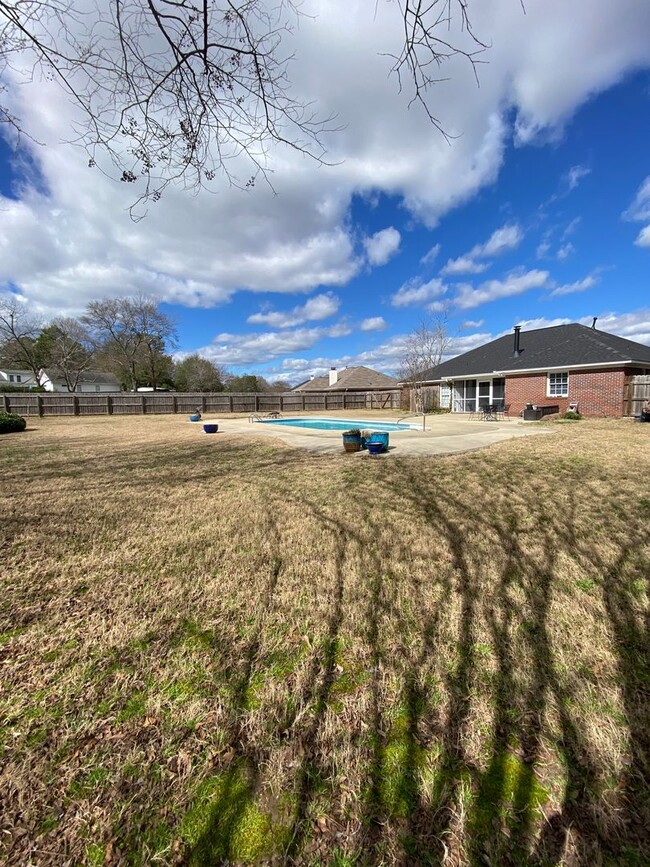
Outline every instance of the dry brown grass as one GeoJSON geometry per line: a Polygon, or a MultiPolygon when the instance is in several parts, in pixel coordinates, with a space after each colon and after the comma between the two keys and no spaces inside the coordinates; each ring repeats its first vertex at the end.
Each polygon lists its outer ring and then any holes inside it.
{"type": "Polygon", "coordinates": [[[480,452],[450,458],[369,460],[315,456],[251,437],[206,437],[178,417],[33,420],[30,432],[0,438],[2,593],[0,599],[0,857],[7,865],[236,863],[359,864],[646,864],[650,858],[648,601],[650,498],[650,428],[622,420],[556,425],[556,435],[513,440],[480,452]]]}

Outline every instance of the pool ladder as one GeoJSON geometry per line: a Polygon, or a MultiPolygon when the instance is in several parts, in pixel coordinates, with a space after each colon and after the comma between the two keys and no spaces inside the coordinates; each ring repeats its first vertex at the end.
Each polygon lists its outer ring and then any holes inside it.
{"type": "Polygon", "coordinates": [[[411,413],[401,417],[397,419],[397,423],[409,418],[418,417],[422,417],[422,431],[426,431],[426,414],[423,412],[419,412],[415,413],[411,413]]]}

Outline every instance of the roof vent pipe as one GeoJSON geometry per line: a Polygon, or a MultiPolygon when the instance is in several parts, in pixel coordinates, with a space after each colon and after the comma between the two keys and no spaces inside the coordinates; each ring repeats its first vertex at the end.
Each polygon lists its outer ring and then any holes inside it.
{"type": "Polygon", "coordinates": [[[595,331],[597,319],[599,317],[593,317],[592,327],[595,331]]]}
{"type": "Polygon", "coordinates": [[[517,358],[520,354],[520,334],[521,326],[514,326],[514,350],[513,355],[517,358]]]}

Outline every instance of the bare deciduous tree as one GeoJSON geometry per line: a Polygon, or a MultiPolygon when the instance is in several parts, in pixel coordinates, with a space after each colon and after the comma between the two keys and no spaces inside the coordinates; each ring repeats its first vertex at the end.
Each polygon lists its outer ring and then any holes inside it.
{"type": "Polygon", "coordinates": [[[173,321],[159,310],[155,301],[145,297],[111,299],[90,302],[82,320],[90,329],[102,354],[129,389],[135,391],[142,375],[155,390],[166,365],[165,356],[167,348],[175,344],[176,332],[173,321]]]}
{"type": "Polygon", "coordinates": [[[43,321],[31,312],[25,304],[10,296],[0,298],[0,354],[5,364],[30,371],[36,383],[41,386],[42,376],[41,372],[42,361],[37,344],[37,339],[43,327],[43,321]]]}
{"type": "Polygon", "coordinates": [[[422,388],[427,372],[439,365],[452,346],[452,339],[449,335],[447,317],[444,313],[427,320],[423,320],[417,328],[406,337],[399,373],[400,380],[409,385],[411,392],[411,408],[417,412],[421,412],[428,408],[425,404],[422,388]]]}
{"type": "Polygon", "coordinates": [[[96,347],[87,328],[78,319],[63,317],[54,320],[51,325],[44,328],[36,341],[41,363],[51,378],[55,376],[62,379],[69,392],[76,392],[82,377],[92,366],[96,351],[96,347]]]}
{"type": "MultiPolygon", "coordinates": [[[[291,55],[283,46],[299,15],[309,11],[309,3],[296,0],[123,0],[0,0],[0,71],[26,75],[41,74],[60,83],[81,111],[82,121],[75,131],[75,140],[87,147],[91,166],[98,164],[100,151],[109,155],[117,176],[127,183],[137,183],[136,201],[158,198],[170,182],[180,180],[189,187],[201,186],[223,171],[234,185],[251,186],[260,173],[266,176],[268,146],[280,141],[323,162],[322,133],[332,128],[333,118],[319,118],[310,104],[296,97],[289,75],[291,55]],[[232,159],[243,155],[250,159],[250,173],[241,178],[231,171],[232,159]]],[[[474,66],[477,54],[485,48],[472,31],[465,0],[392,0],[398,4],[403,22],[399,53],[388,53],[401,90],[409,78],[413,101],[423,106],[430,120],[442,131],[429,103],[429,91],[439,80],[434,73],[452,56],[461,54],[474,66]],[[452,40],[453,29],[466,32],[460,41],[452,40]]],[[[21,120],[0,104],[0,119],[21,130],[21,120]]]]}

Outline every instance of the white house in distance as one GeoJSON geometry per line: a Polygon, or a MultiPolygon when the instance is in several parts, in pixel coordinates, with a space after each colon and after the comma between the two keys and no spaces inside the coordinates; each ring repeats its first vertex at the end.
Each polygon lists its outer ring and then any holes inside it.
{"type": "Polygon", "coordinates": [[[18,369],[0,369],[0,385],[5,385],[17,387],[28,388],[38,387],[38,385],[31,371],[18,369]]]}
{"type": "MultiPolygon", "coordinates": [[[[80,375],[76,388],[76,393],[113,393],[122,391],[119,380],[112,374],[103,372],[89,370],[80,375]]],[[[67,393],[69,392],[65,379],[52,373],[52,375],[43,369],[40,373],[41,383],[46,392],[67,393]]]]}
{"type": "MultiPolygon", "coordinates": [[[[77,384],[76,393],[82,392],[87,393],[107,393],[120,392],[122,389],[119,381],[113,374],[88,370],[81,375],[77,384]]],[[[39,384],[30,370],[12,369],[0,369],[0,385],[5,385],[23,388],[36,388],[39,384]]],[[[68,393],[69,391],[64,378],[46,370],[39,371],[40,384],[46,392],[61,393],[68,393]]]]}

